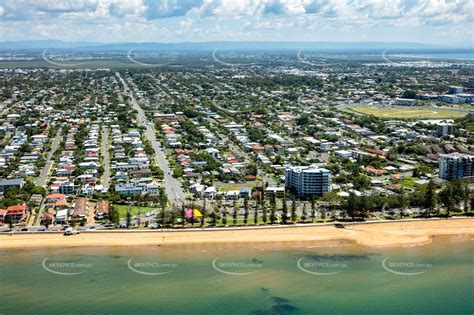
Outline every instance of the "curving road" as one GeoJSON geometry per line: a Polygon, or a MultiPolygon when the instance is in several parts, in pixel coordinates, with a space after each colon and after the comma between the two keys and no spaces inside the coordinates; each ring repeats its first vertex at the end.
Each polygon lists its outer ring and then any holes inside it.
{"type": "Polygon", "coordinates": [[[115,74],[124,87],[124,93],[128,95],[130,104],[137,112],[137,124],[145,128],[145,135],[149,140],[155,152],[155,159],[158,165],[164,171],[164,185],[169,201],[173,204],[179,204],[185,201],[186,197],[186,194],[183,190],[179,181],[172,176],[172,171],[169,165],[164,152],[156,138],[155,131],[153,124],[149,122],[143,110],[136,100],[126,81],[122,78],[118,72],[115,74]]]}

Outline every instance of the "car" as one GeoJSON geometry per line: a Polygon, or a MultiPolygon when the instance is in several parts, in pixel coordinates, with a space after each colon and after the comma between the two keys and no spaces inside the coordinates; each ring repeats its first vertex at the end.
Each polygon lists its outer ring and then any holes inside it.
{"type": "Polygon", "coordinates": [[[42,232],[47,231],[47,229],[45,228],[40,228],[36,230],[42,232]]]}
{"type": "Polygon", "coordinates": [[[66,236],[70,236],[79,234],[79,231],[75,230],[71,227],[69,227],[66,229],[65,230],[63,235],[66,236]]]}
{"type": "Polygon", "coordinates": [[[160,224],[156,223],[152,223],[154,224],[150,224],[149,227],[151,229],[158,229],[160,228],[160,224]]]}
{"type": "Polygon", "coordinates": [[[28,228],[24,227],[26,228],[22,228],[21,231],[28,231],[28,228]]]}

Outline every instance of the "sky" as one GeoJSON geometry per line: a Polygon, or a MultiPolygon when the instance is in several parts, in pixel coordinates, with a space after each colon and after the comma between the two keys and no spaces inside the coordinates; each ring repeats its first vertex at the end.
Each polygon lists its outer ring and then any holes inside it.
{"type": "Polygon", "coordinates": [[[0,41],[6,41],[55,39],[69,41],[110,42],[192,42],[215,41],[343,41],[410,42],[448,44],[474,42],[474,0],[68,0],[0,0],[0,41]]]}

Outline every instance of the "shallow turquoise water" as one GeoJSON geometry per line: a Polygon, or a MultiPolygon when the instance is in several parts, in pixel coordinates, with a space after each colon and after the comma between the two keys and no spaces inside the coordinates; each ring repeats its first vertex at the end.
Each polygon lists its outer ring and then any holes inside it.
{"type": "Polygon", "coordinates": [[[0,250],[0,314],[270,314],[472,314],[474,310],[474,244],[469,236],[438,238],[430,245],[383,249],[366,248],[343,242],[276,244],[249,244],[125,247],[97,247],[58,249],[12,250],[0,250]]]}

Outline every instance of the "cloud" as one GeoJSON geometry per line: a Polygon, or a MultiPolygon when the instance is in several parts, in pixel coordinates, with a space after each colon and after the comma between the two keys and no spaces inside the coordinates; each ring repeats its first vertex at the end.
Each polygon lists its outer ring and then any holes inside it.
{"type": "MultiPolygon", "coordinates": [[[[433,38],[438,34],[449,34],[449,30],[465,30],[462,32],[456,31],[457,39],[472,40],[473,35],[472,26],[474,22],[474,0],[0,0],[0,32],[2,39],[17,39],[52,36],[59,38],[90,37],[123,40],[156,40],[165,38],[176,41],[183,40],[204,39],[213,40],[218,33],[221,38],[230,38],[234,40],[255,38],[262,39],[268,38],[289,40],[326,38],[338,40],[343,32],[353,31],[356,37],[363,36],[386,39],[386,30],[393,30],[393,34],[407,35],[405,28],[424,29],[426,34],[433,38]]],[[[426,36],[422,36],[419,41],[424,41],[426,36]]],[[[85,41],[89,38],[77,38],[85,41]]]]}
{"type": "Polygon", "coordinates": [[[145,17],[149,20],[159,19],[164,18],[179,17],[184,16],[190,11],[195,8],[199,8],[203,4],[203,0],[186,0],[182,1],[178,0],[164,0],[160,1],[150,0],[144,0],[144,4],[146,8],[145,17]]]}
{"type": "Polygon", "coordinates": [[[0,0],[0,5],[3,9],[3,19],[10,20],[42,19],[55,18],[62,15],[67,14],[81,12],[94,12],[98,6],[98,0],[81,0],[67,1],[63,0],[51,1],[12,0],[0,0]]]}

